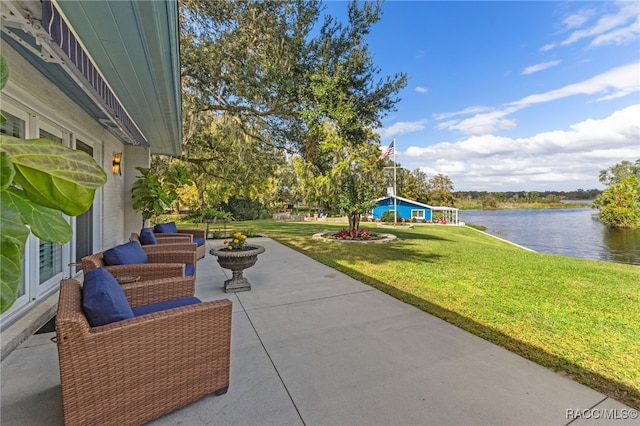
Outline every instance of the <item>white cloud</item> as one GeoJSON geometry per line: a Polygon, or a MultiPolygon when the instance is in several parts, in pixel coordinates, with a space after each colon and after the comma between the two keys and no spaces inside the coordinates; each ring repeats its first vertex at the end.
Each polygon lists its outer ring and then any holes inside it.
{"type": "Polygon", "coordinates": [[[595,13],[593,9],[587,10],[582,10],[563,19],[563,23],[567,29],[571,29],[575,28],[580,27],[588,21],[595,13]]]}
{"type": "Polygon", "coordinates": [[[450,130],[456,130],[469,135],[486,135],[501,130],[508,130],[516,127],[516,121],[505,118],[508,114],[515,111],[514,107],[500,111],[495,111],[487,113],[477,114],[475,116],[453,122],[450,121],[447,127],[450,130]]]}
{"type": "Polygon", "coordinates": [[[634,161],[640,157],[640,103],[620,110],[601,120],[589,119],[570,126],[570,130],[545,132],[526,138],[510,138],[491,135],[473,136],[455,143],[444,142],[424,148],[412,146],[404,152],[399,152],[400,162],[409,169],[420,168],[431,176],[441,172],[450,177],[454,183],[456,190],[514,191],[519,190],[567,190],[601,188],[598,178],[599,171],[624,160],[634,161]]]}
{"type": "Polygon", "coordinates": [[[554,61],[550,61],[541,63],[527,67],[523,70],[521,74],[526,75],[532,74],[546,69],[552,67],[559,65],[562,62],[559,60],[552,60],[554,61]]]}
{"type": "Polygon", "coordinates": [[[581,40],[593,38],[591,46],[598,46],[612,43],[623,44],[628,43],[638,38],[640,34],[638,31],[636,22],[640,13],[640,3],[636,1],[619,1],[615,3],[603,2],[602,5],[606,7],[616,4],[620,8],[614,13],[606,14],[602,16],[590,26],[583,26],[595,12],[591,10],[584,11],[571,15],[562,22],[568,30],[572,30],[576,28],[583,27],[572,32],[568,37],[558,42],[551,42],[543,46],[540,51],[548,51],[559,46],[569,46],[581,40]]]}
{"type": "Polygon", "coordinates": [[[436,115],[436,120],[440,121],[436,128],[458,131],[468,135],[485,135],[496,131],[516,128],[517,122],[507,117],[513,113],[533,105],[550,102],[577,95],[598,95],[595,100],[599,102],[618,98],[640,91],[640,61],[615,68],[588,79],[543,93],[529,95],[516,101],[509,102],[500,109],[491,110],[490,108],[474,106],[462,110],[458,112],[449,112],[436,115]],[[464,115],[475,114],[470,117],[463,118],[464,115]]]}
{"type": "Polygon", "coordinates": [[[421,93],[423,94],[428,92],[428,88],[420,86],[417,86],[415,89],[416,92],[421,93]]]}
{"type": "Polygon", "coordinates": [[[439,121],[442,120],[462,115],[474,114],[488,112],[493,110],[493,108],[485,106],[472,106],[464,109],[460,111],[437,114],[434,115],[434,118],[439,121]]]}
{"type": "Polygon", "coordinates": [[[615,44],[616,45],[621,45],[629,43],[640,36],[640,15],[630,26],[617,29],[608,33],[603,34],[597,37],[592,41],[591,46],[599,46],[615,44]]]}
{"type": "Polygon", "coordinates": [[[410,122],[397,122],[390,126],[376,130],[382,139],[390,138],[396,136],[423,130],[427,121],[428,120],[423,119],[418,121],[410,122]]]}
{"type": "Polygon", "coordinates": [[[586,80],[565,86],[561,88],[544,93],[531,95],[514,102],[509,103],[508,105],[517,107],[518,109],[532,105],[560,99],[576,95],[590,95],[600,93],[603,95],[596,100],[605,100],[626,95],[640,90],[640,82],[638,78],[640,70],[640,62],[638,62],[614,68],[601,74],[586,80]]]}

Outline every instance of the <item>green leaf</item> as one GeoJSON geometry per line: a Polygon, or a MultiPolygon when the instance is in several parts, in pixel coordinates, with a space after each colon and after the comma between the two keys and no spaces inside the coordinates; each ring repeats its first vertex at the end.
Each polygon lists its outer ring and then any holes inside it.
{"type": "Polygon", "coordinates": [[[91,156],[84,152],[67,148],[56,142],[46,139],[22,140],[14,137],[0,136],[0,148],[8,153],[16,170],[15,180],[22,188],[29,199],[37,203],[47,207],[60,210],[69,215],[76,216],[86,211],[93,202],[95,190],[105,183],[107,178],[104,171],[91,156]]]}
{"type": "Polygon", "coordinates": [[[15,301],[22,277],[21,265],[21,261],[24,251],[24,245],[29,234],[29,230],[22,221],[20,213],[11,202],[7,191],[0,191],[0,204],[2,207],[0,210],[0,263],[2,266],[0,269],[0,313],[5,312],[15,301]]]}
{"type": "Polygon", "coordinates": [[[40,239],[45,241],[63,244],[69,241],[73,234],[72,228],[64,219],[60,214],[59,211],[34,204],[26,198],[23,192],[15,188],[10,188],[7,192],[9,201],[8,202],[19,211],[23,222],[29,224],[32,233],[40,239]]]}
{"type": "Polygon", "coordinates": [[[13,180],[15,173],[15,169],[8,155],[4,152],[0,152],[0,190],[4,190],[9,187],[9,186],[13,180]]]}

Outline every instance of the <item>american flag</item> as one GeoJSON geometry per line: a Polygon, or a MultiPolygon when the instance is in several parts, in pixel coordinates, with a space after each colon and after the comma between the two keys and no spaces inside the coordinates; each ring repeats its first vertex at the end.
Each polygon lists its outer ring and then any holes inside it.
{"type": "Polygon", "coordinates": [[[389,156],[394,153],[394,146],[395,140],[391,142],[391,143],[385,151],[379,156],[377,160],[379,161],[389,156]]]}

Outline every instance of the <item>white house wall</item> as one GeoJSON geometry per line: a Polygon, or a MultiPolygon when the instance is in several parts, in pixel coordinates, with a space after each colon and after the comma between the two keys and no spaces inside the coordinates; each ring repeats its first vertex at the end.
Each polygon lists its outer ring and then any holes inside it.
{"type": "Polygon", "coordinates": [[[125,191],[123,203],[122,203],[124,215],[124,233],[127,240],[132,232],[139,233],[142,226],[142,218],[141,214],[133,210],[130,190],[140,173],[135,167],[150,167],[150,158],[148,149],[137,146],[127,146],[123,155],[123,165],[124,163],[123,174],[125,188],[128,188],[128,192],[125,191]]]}
{"type": "MultiPolygon", "coordinates": [[[[93,243],[94,253],[127,241],[131,231],[140,229],[141,218],[132,208],[130,188],[137,173],[135,166],[149,166],[149,149],[137,147],[126,146],[66,95],[18,53],[6,43],[2,43],[2,54],[5,58],[9,69],[9,81],[0,95],[0,108],[23,111],[29,118],[26,131],[26,138],[37,137],[37,125],[45,123],[62,131],[64,145],[75,147],[75,141],[79,140],[93,148],[94,157],[108,175],[107,183],[97,191],[94,206],[99,208],[94,214],[94,233],[93,243]],[[123,152],[122,163],[122,175],[113,175],[112,170],[113,152],[123,152]]],[[[9,311],[2,316],[3,321],[10,315],[10,322],[16,321],[23,314],[9,311]]],[[[63,249],[69,252],[64,259],[68,261],[73,255],[68,245],[63,249]]],[[[66,268],[65,276],[73,275],[73,271],[66,268]]],[[[29,305],[37,304],[39,300],[29,301],[29,305]]],[[[38,261],[31,256],[30,262],[38,261]]],[[[75,224],[74,220],[70,219],[71,225],[75,224]]]]}
{"type": "Polygon", "coordinates": [[[103,212],[103,231],[101,248],[107,248],[128,240],[131,226],[140,219],[134,220],[137,214],[132,208],[130,189],[137,173],[135,166],[149,167],[149,149],[125,145],[89,115],[7,44],[3,43],[2,54],[5,58],[9,67],[9,81],[2,93],[3,98],[7,95],[36,114],[53,122],[67,131],[78,135],[79,139],[94,145],[94,156],[107,174],[108,180],[102,188],[103,212]],[[111,172],[113,152],[123,152],[122,175],[115,175],[111,172]],[[126,224],[127,220],[133,223],[126,224]]]}

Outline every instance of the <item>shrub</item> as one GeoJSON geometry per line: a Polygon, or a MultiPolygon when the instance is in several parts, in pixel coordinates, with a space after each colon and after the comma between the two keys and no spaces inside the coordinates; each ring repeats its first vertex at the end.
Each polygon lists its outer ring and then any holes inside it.
{"type": "MultiPolygon", "coordinates": [[[[386,210],[381,216],[380,221],[385,222],[394,222],[394,211],[392,210],[386,210]]],[[[399,222],[403,221],[402,220],[402,219],[398,213],[395,218],[399,222]]]]}

